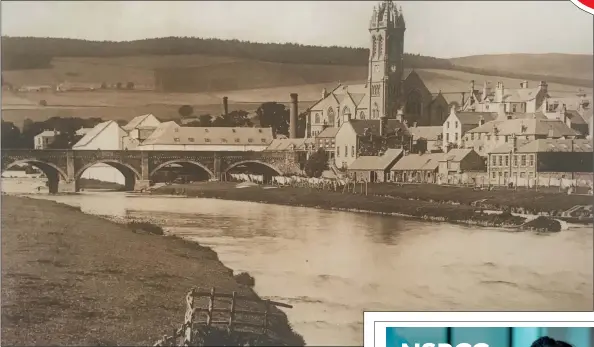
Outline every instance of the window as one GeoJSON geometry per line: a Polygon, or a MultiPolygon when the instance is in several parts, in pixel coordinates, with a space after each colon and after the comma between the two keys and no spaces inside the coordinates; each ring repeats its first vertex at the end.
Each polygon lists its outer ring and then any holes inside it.
{"type": "Polygon", "coordinates": [[[486,135],[488,141],[489,140],[490,142],[491,138],[491,135],[487,135],[489,134],[486,135]]]}
{"type": "Polygon", "coordinates": [[[336,149],[336,156],[339,157],[340,155],[340,147],[337,146],[336,149]]]}
{"type": "Polygon", "coordinates": [[[455,121],[455,127],[457,130],[458,126],[458,121],[455,121]]]}
{"type": "Polygon", "coordinates": [[[360,113],[360,119],[364,120],[365,118],[365,114],[362,110],[360,113]]]}
{"type": "Polygon", "coordinates": [[[502,175],[502,172],[501,171],[498,173],[499,177],[503,176],[502,175]]]}
{"type": "Polygon", "coordinates": [[[348,147],[349,146],[345,145],[345,156],[348,157],[348,147]]]}
{"type": "Polygon", "coordinates": [[[351,113],[350,109],[346,106],[343,109],[342,114],[343,112],[343,116],[345,120],[350,119],[351,113]]]}
{"type": "Polygon", "coordinates": [[[209,138],[205,138],[205,142],[210,142],[210,139],[209,138]]]}
{"type": "Polygon", "coordinates": [[[534,166],[534,155],[529,155],[529,166],[532,167],[534,166]]]}
{"type": "Polygon", "coordinates": [[[253,142],[253,139],[252,138],[248,138],[248,142],[251,143],[253,142]]]}
{"type": "Polygon", "coordinates": [[[507,144],[508,140],[508,136],[506,134],[504,137],[504,140],[507,144]]]}
{"type": "Polygon", "coordinates": [[[446,134],[446,141],[450,142],[449,141],[449,135],[451,134],[447,133],[446,134]]]}
{"type": "Polygon", "coordinates": [[[514,155],[513,160],[513,164],[514,166],[518,166],[518,155],[514,155]]]}
{"type": "Polygon", "coordinates": [[[508,172],[506,172],[508,171],[504,172],[504,178],[507,178],[508,176],[508,172]]]}
{"type": "Polygon", "coordinates": [[[372,38],[372,47],[371,56],[374,57],[375,57],[377,48],[377,43],[376,38],[374,35],[372,38]]]}
{"type": "Polygon", "coordinates": [[[195,142],[195,139],[193,138],[188,138],[188,141],[191,142],[195,142]]]}
{"type": "Polygon", "coordinates": [[[327,111],[328,122],[330,126],[334,126],[335,122],[334,112],[332,108],[333,107],[329,107],[327,111]]]}
{"type": "Polygon", "coordinates": [[[526,155],[522,155],[521,158],[521,166],[526,166],[526,155]]]}
{"type": "Polygon", "coordinates": [[[512,112],[516,112],[516,106],[514,103],[512,106],[512,112]]]}
{"type": "Polygon", "coordinates": [[[319,112],[318,114],[317,112],[315,115],[315,124],[317,124],[321,123],[320,116],[319,112]]]}
{"type": "Polygon", "coordinates": [[[351,154],[353,158],[355,155],[355,146],[352,146],[352,152],[351,153],[353,154],[351,154]]]}
{"type": "MultiPolygon", "coordinates": [[[[232,129],[232,132],[235,133],[236,133],[236,129],[232,129]]],[[[207,128],[206,130],[208,130],[207,128]]]]}
{"type": "Polygon", "coordinates": [[[266,139],[262,138],[261,141],[262,143],[266,143],[268,141],[266,139]]]}
{"type": "Polygon", "coordinates": [[[493,172],[492,174],[492,178],[496,178],[496,172],[493,172]]]}
{"type": "Polygon", "coordinates": [[[458,141],[458,133],[455,133],[455,141],[458,141]]]}
{"type": "Polygon", "coordinates": [[[495,155],[492,155],[492,166],[496,166],[496,159],[497,159],[495,155]]]}
{"type": "Polygon", "coordinates": [[[505,155],[505,160],[504,158],[505,162],[505,166],[509,166],[509,159],[508,155],[505,155]]]}
{"type": "Polygon", "coordinates": [[[175,143],[176,142],[180,142],[180,138],[174,138],[175,143]]]}
{"type": "Polygon", "coordinates": [[[223,138],[221,139],[222,143],[226,143],[229,141],[227,139],[223,138]]]}
{"type": "Polygon", "coordinates": [[[520,174],[520,178],[525,178],[525,172],[521,172],[520,174]]]}
{"type": "Polygon", "coordinates": [[[503,158],[501,157],[504,157],[500,155],[499,157],[498,155],[498,162],[499,166],[502,166],[503,164],[503,158]]]}
{"type": "Polygon", "coordinates": [[[450,126],[450,122],[448,120],[446,123],[446,126],[449,130],[450,126]]]}
{"type": "Polygon", "coordinates": [[[383,53],[383,37],[380,35],[378,38],[378,57],[381,57],[383,53]]]}
{"type": "Polygon", "coordinates": [[[174,132],[179,132],[179,128],[174,128],[174,132]]]}
{"type": "Polygon", "coordinates": [[[240,139],[238,138],[236,138],[234,139],[235,143],[239,143],[240,141],[240,139]]]}

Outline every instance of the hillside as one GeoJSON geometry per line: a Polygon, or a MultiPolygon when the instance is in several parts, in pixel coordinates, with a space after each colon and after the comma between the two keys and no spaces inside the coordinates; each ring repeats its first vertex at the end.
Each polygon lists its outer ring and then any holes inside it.
{"type": "Polygon", "coordinates": [[[592,80],[594,71],[594,55],[578,55],[551,53],[549,54],[511,54],[489,55],[479,55],[449,59],[451,63],[457,66],[503,71],[514,73],[523,74],[549,75],[554,76],[592,80]]]}

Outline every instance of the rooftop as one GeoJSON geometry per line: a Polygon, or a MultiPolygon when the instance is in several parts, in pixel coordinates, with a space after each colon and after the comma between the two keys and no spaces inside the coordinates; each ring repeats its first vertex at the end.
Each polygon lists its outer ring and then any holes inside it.
{"type": "Polygon", "coordinates": [[[389,149],[381,156],[361,156],[359,157],[349,165],[348,170],[387,170],[400,156],[404,151],[401,149],[389,149]]]}
{"type": "Polygon", "coordinates": [[[240,128],[224,127],[182,127],[173,122],[167,122],[160,125],[141,145],[247,145],[268,145],[273,141],[272,128],[252,128],[244,127],[240,128]]]}
{"type": "Polygon", "coordinates": [[[442,126],[415,126],[407,128],[409,132],[413,137],[414,139],[418,139],[423,138],[429,141],[436,141],[442,134],[443,130],[442,126]]]}
{"type": "Polygon", "coordinates": [[[570,128],[563,122],[559,120],[541,119],[536,119],[520,119],[496,120],[486,123],[481,126],[467,131],[470,133],[493,133],[497,132],[498,135],[510,135],[514,134],[527,135],[539,135],[557,138],[567,136],[579,136],[580,134],[575,130],[570,128]]]}
{"type": "Polygon", "coordinates": [[[391,170],[393,171],[414,170],[428,170],[432,171],[437,169],[440,160],[444,154],[442,153],[427,153],[425,154],[411,154],[403,156],[400,160],[396,162],[396,163],[391,170]]]}

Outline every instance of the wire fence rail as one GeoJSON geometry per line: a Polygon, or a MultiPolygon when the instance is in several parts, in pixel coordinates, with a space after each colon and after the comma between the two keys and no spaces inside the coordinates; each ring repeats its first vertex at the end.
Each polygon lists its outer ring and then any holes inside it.
{"type": "Polygon", "coordinates": [[[217,293],[214,287],[209,291],[200,291],[194,288],[186,294],[186,310],[184,323],[178,328],[173,331],[172,335],[165,335],[153,345],[162,347],[171,346],[203,346],[206,336],[212,328],[223,328],[226,333],[231,334],[239,332],[248,333],[253,335],[268,336],[270,332],[271,317],[283,315],[278,310],[272,311],[273,307],[293,308],[293,306],[284,303],[268,300],[256,299],[239,295],[235,292],[229,293],[217,293]],[[263,310],[239,308],[248,306],[264,307],[263,310]]]}

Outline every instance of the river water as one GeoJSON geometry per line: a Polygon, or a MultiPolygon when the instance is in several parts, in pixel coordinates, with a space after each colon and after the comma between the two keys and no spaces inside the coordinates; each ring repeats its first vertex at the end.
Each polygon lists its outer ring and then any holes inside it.
{"type": "Polygon", "coordinates": [[[165,229],[213,248],[225,265],[237,271],[246,271],[256,278],[255,289],[261,296],[292,304],[295,308],[286,310],[291,324],[305,339],[308,345],[361,345],[363,310],[593,310],[593,232],[590,226],[573,227],[560,233],[546,235],[529,232],[516,233],[501,230],[416,221],[395,217],[231,201],[160,196],[134,196],[126,193],[104,192],[84,192],[77,195],[52,196],[41,194],[34,196],[81,207],[83,212],[105,215],[158,218],[165,229]]]}

